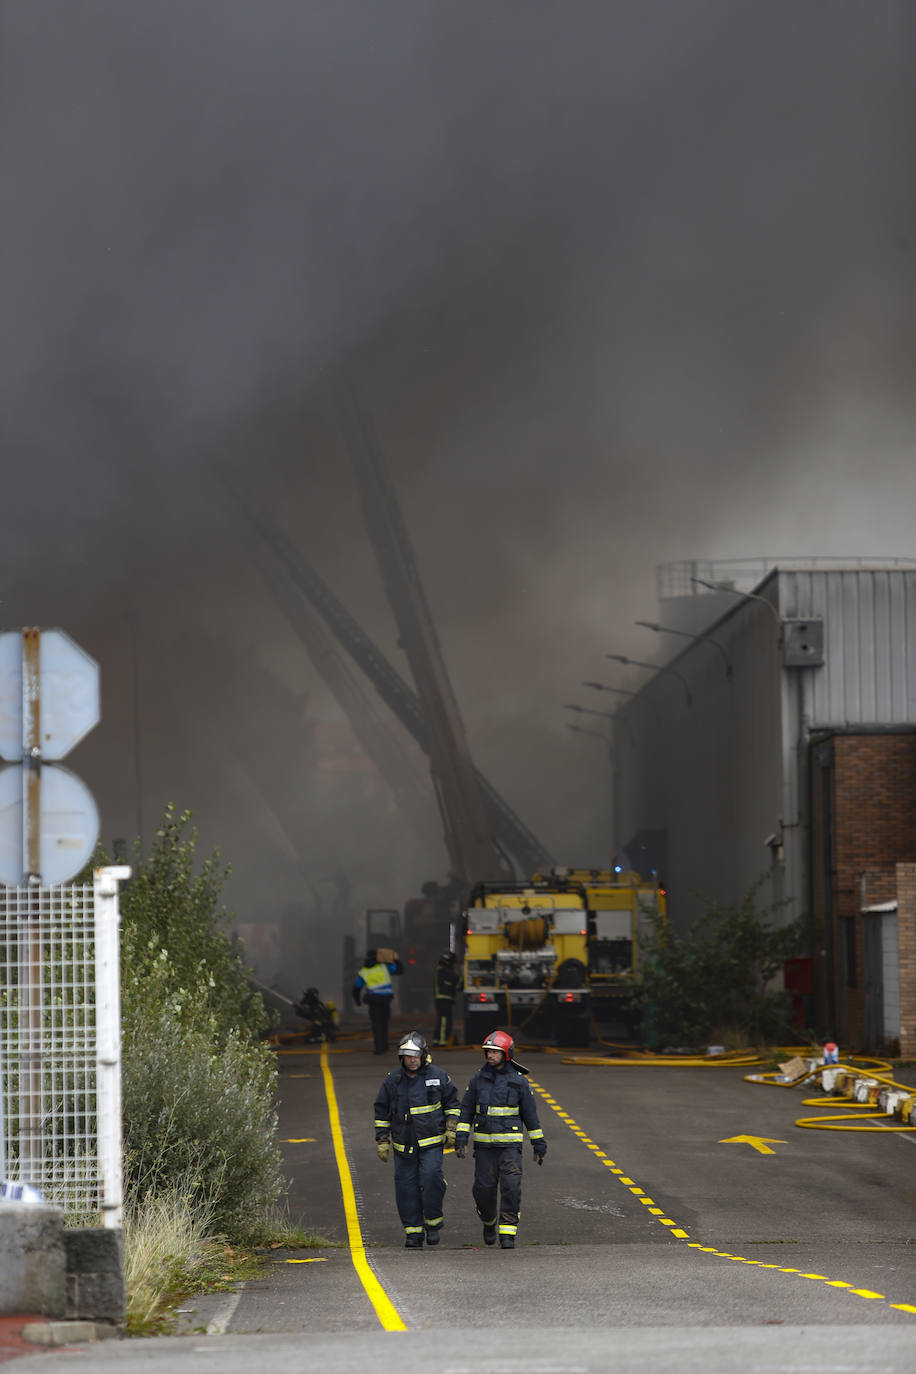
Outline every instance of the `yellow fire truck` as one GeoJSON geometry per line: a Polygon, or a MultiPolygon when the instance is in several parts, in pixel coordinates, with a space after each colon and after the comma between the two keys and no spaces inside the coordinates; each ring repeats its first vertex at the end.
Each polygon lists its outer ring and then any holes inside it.
{"type": "Polygon", "coordinates": [[[587,1046],[595,1026],[620,1023],[631,1038],[638,1033],[639,935],[656,913],[664,919],[666,894],[656,881],[622,870],[554,868],[534,875],[530,882],[483,882],[473,887],[465,914],[465,1042],[478,1043],[497,1026],[553,1039],[558,1046],[587,1046]]]}

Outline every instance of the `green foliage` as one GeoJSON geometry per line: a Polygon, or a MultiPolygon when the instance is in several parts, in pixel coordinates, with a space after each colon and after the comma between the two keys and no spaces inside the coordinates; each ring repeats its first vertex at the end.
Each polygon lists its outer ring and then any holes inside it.
{"type": "Polygon", "coordinates": [[[644,1036],[654,1049],[662,1045],[696,1046],[724,1036],[750,1044],[771,1043],[789,1029],[789,1004],[786,994],[768,987],[786,959],[802,951],[810,930],[804,915],[776,929],[771,922],[784,903],[757,908],[757,895],[767,875],[760,876],[737,906],[727,906],[705,898],[707,912],[685,936],[676,935],[656,913],[647,913],[651,931],[642,939],[644,1036]]]}
{"type": "Polygon", "coordinates": [[[204,1019],[218,1039],[234,1031],[258,1036],[271,1023],[260,994],[252,988],[238,943],[223,929],[228,915],[219,898],[230,871],[221,867],[219,852],[205,860],[196,874],[197,830],[189,829],[191,812],[176,814],[174,806],[168,806],[148,857],[143,856],[139,839],[134,846],[133,877],[122,891],[122,966],[126,972],[125,998],[130,999],[131,983],[142,984],[148,974],[165,962],[169,968],[168,997],[172,1011],[198,1024],[204,1019]]]}
{"type": "Polygon", "coordinates": [[[132,880],[122,889],[122,1084],[127,1195],[137,1204],[184,1187],[211,1227],[230,1237],[242,1236],[283,1192],[274,1107],[275,1061],[258,1037],[269,1023],[260,994],[251,988],[238,946],[223,929],[227,915],[219,900],[227,875],[216,854],[195,872],[197,834],[189,829],[190,813],[177,814],[171,806],[166,812],[148,857],[135,845],[132,880]]]}
{"type": "Polygon", "coordinates": [[[189,1184],[217,1231],[233,1238],[245,1235],[255,1220],[274,1204],[283,1190],[280,1152],[275,1144],[276,1118],[274,1107],[275,1065],[269,1048],[232,1030],[217,1042],[205,1027],[196,1030],[148,980],[154,994],[146,1003],[137,997],[126,1007],[123,1022],[123,1106],[126,1185],[129,1196],[164,1195],[181,1183],[189,1184]]]}

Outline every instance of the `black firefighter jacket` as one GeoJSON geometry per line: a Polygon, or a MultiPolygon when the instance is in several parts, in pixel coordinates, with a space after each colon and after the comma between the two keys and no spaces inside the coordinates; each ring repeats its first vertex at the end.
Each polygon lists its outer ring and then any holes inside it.
{"type": "Polygon", "coordinates": [[[423,1150],[436,1146],[441,1148],[444,1143],[447,1117],[454,1128],[459,1109],[457,1089],[446,1071],[432,1064],[426,1064],[411,1078],[402,1066],[388,1074],[382,1083],[374,1105],[376,1142],[391,1139],[396,1152],[404,1153],[414,1145],[423,1150]]]}
{"type": "Polygon", "coordinates": [[[434,984],[434,999],[440,999],[454,1001],[461,984],[461,979],[456,970],[447,964],[441,962],[435,967],[434,984]]]}
{"type": "Polygon", "coordinates": [[[474,1147],[489,1146],[504,1148],[523,1145],[523,1123],[527,1130],[535,1153],[546,1153],[546,1142],[540,1126],[533,1094],[526,1080],[510,1062],[496,1069],[487,1063],[472,1076],[461,1103],[460,1117],[456,1135],[456,1145],[467,1144],[471,1127],[474,1132],[474,1147]]]}

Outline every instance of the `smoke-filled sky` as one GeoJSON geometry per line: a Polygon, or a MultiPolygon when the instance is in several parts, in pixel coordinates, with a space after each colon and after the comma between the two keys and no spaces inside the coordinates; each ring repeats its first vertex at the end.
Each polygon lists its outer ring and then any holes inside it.
{"type": "Polygon", "coordinates": [[[271,924],[335,988],[338,930],[360,906],[397,904],[447,865],[410,833],[258,569],[251,536],[219,480],[226,473],[292,537],[404,673],[330,397],[341,378],[363,394],[392,468],[476,761],[561,862],[605,863],[611,851],[608,760],[600,741],[564,729],[581,678],[608,675],[607,651],[649,659],[660,647],[633,619],[655,617],[655,566],[674,559],[793,554],[913,556],[916,322],[916,8],[903,0],[642,0],[504,0],[500,5],[397,0],[157,0],[6,0],[0,6],[0,162],[4,508],[2,626],[61,625],[102,663],[104,723],[71,759],[100,800],[103,838],[151,831],[166,801],[193,808],[205,850],[218,843],[235,868],[229,895],[242,925],[271,924]]]}

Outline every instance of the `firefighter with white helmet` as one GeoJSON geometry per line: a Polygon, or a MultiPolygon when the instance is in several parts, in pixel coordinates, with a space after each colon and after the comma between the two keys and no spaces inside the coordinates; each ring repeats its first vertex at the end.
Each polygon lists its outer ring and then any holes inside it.
{"type": "Polygon", "coordinates": [[[384,1078],[374,1104],[376,1145],[379,1159],[386,1163],[394,1148],[394,1174],[396,1205],[406,1235],[405,1248],[421,1249],[425,1238],[427,1245],[438,1245],[443,1224],[443,1202],[446,1185],[442,1167],[444,1146],[453,1146],[459,1109],[457,1089],[446,1071],[432,1064],[425,1038],[415,1031],[404,1036],[398,1045],[399,1067],[384,1078]]]}
{"type": "Polygon", "coordinates": [[[458,1158],[464,1157],[472,1128],[475,1165],[473,1196],[482,1225],[485,1245],[493,1246],[498,1238],[501,1249],[515,1248],[521,1201],[523,1127],[527,1129],[536,1162],[541,1165],[548,1149],[538,1118],[534,1096],[526,1080],[528,1070],[514,1060],[514,1041],[508,1033],[497,1029],[483,1041],[485,1064],[472,1077],[462,1100],[456,1135],[455,1153],[458,1158]]]}

